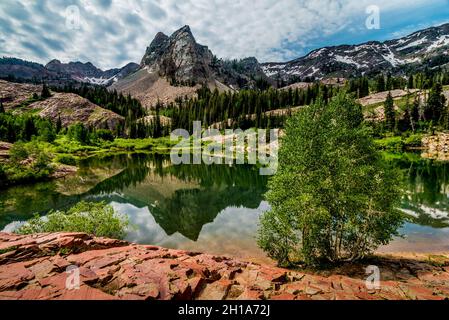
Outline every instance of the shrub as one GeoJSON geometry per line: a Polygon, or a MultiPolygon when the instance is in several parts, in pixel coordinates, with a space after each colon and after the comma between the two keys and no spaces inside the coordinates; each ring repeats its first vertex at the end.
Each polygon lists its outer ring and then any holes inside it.
{"type": "Polygon", "coordinates": [[[41,145],[36,141],[34,141],[26,144],[21,142],[14,144],[10,151],[10,158],[4,165],[3,169],[6,176],[5,183],[13,183],[27,182],[33,180],[40,180],[48,177],[52,173],[53,169],[51,165],[51,158],[49,152],[41,145]]]}
{"type": "Polygon", "coordinates": [[[9,155],[12,162],[17,163],[26,160],[29,156],[29,152],[24,143],[18,142],[19,143],[15,143],[9,151],[9,155]]]}
{"type": "Polygon", "coordinates": [[[418,147],[422,146],[422,140],[423,136],[420,134],[412,134],[414,135],[410,135],[405,141],[405,145],[411,147],[418,147]]]}
{"type": "Polygon", "coordinates": [[[1,162],[0,164],[0,187],[5,186],[7,181],[7,177],[5,169],[3,164],[1,162]]]}
{"type": "Polygon", "coordinates": [[[71,155],[61,154],[63,155],[58,155],[55,160],[57,162],[62,164],[71,166],[75,166],[77,163],[76,159],[71,155]]]}
{"type": "Polygon", "coordinates": [[[403,140],[402,137],[396,136],[398,137],[390,137],[378,140],[375,140],[375,143],[379,149],[386,151],[393,152],[402,152],[404,149],[405,145],[403,140]]]}
{"type": "Polygon", "coordinates": [[[266,197],[273,208],[261,217],[258,244],[273,259],[286,266],[302,262],[308,265],[313,265],[325,262],[333,263],[361,259],[382,245],[387,244],[396,234],[403,221],[403,216],[396,208],[401,195],[399,172],[384,165],[373,141],[370,131],[364,126],[361,106],[345,96],[341,95],[326,105],[320,101],[296,114],[287,122],[286,135],[282,141],[279,156],[279,167],[277,173],[269,182],[269,190],[266,197]]]}
{"type": "Polygon", "coordinates": [[[105,237],[119,239],[123,239],[126,234],[126,230],[129,224],[128,217],[115,212],[112,207],[104,202],[97,203],[87,202],[81,202],[66,212],[60,211],[51,212],[43,218],[38,215],[28,221],[14,232],[21,234],[47,233],[56,232],[81,232],[100,237],[105,237]]]}
{"type": "Polygon", "coordinates": [[[100,139],[106,141],[110,141],[110,142],[114,141],[114,137],[113,133],[110,130],[100,129],[96,131],[96,136],[100,139]]]}

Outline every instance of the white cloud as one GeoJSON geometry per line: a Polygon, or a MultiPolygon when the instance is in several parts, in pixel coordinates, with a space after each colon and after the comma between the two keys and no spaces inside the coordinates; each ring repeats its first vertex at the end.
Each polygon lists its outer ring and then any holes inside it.
{"type": "MultiPolygon", "coordinates": [[[[366,15],[365,8],[375,2],[383,12],[430,5],[429,1],[421,0],[374,1],[370,0],[261,0],[255,1],[231,0],[75,0],[68,1],[60,0],[23,0],[19,1],[3,0],[0,4],[0,44],[7,43],[0,47],[0,55],[16,56],[45,63],[54,57],[66,62],[73,60],[90,61],[102,68],[117,67],[131,61],[139,62],[146,48],[159,30],[169,34],[186,24],[190,25],[194,34],[199,42],[209,46],[218,57],[235,58],[255,56],[262,61],[284,60],[294,58],[304,53],[303,48],[309,43],[324,36],[330,37],[346,28],[354,28],[354,23],[358,23],[363,29],[366,15]],[[68,5],[76,5],[80,8],[81,22],[81,30],[69,30],[66,26],[65,12],[68,5]]],[[[441,3],[447,0],[435,0],[431,3],[441,3]]]]}

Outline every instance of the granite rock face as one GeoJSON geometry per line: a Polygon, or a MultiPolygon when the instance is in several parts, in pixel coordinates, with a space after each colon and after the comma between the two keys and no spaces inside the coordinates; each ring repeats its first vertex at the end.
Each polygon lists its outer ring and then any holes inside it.
{"type": "Polygon", "coordinates": [[[216,81],[230,88],[250,87],[254,85],[254,79],[257,78],[268,80],[256,58],[246,58],[239,61],[226,61],[216,58],[208,47],[197,43],[193,35],[189,26],[185,26],[168,36],[159,32],[149,46],[141,62],[141,68],[147,70],[152,73],[156,73],[167,79],[172,83],[177,85],[181,84],[188,85],[200,84],[217,86],[216,81]]]}
{"type": "Polygon", "coordinates": [[[341,270],[322,275],[294,271],[251,263],[231,258],[143,245],[137,245],[117,240],[97,238],[80,233],[62,233],[25,236],[0,233],[0,299],[79,300],[131,299],[142,300],[236,300],[279,299],[283,300],[306,299],[336,299],[340,300],[357,299],[444,299],[449,297],[449,256],[442,256],[434,265],[416,260],[386,260],[379,266],[385,275],[379,290],[371,290],[366,287],[363,268],[356,267],[350,271],[351,276],[345,275],[348,271],[341,270]]]}
{"type": "Polygon", "coordinates": [[[190,82],[196,80],[197,82],[206,83],[212,79],[212,73],[209,67],[212,62],[213,56],[211,52],[207,47],[197,44],[193,36],[189,27],[185,26],[174,33],[171,38],[159,32],[155,38],[147,49],[146,53],[142,60],[141,67],[148,67],[150,71],[157,72],[162,76],[166,77],[171,80],[177,82],[190,82]]]}

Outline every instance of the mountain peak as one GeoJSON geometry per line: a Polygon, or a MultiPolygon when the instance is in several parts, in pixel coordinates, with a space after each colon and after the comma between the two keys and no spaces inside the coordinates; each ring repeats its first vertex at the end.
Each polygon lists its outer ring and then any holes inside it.
{"type": "Polygon", "coordinates": [[[45,67],[51,66],[54,65],[60,65],[62,64],[60,60],[56,59],[51,60],[50,63],[49,61],[45,67]]]}
{"type": "Polygon", "coordinates": [[[211,76],[209,67],[214,57],[207,47],[198,44],[195,39],[189,26],[186,25],[176,31],[169,37],[162,33],[158,33],[155,38],[147,49],[141,63],[141,67],[145,67],[175,83],[204,83],[209,81],[211,76]]]}
{"type": "Polygon", "coordinates": [[[190,39],[186,41],[189,41],[194,42],[196,45],[196,41],[190,28],[188,25],[186,25],[174,32],[170,38],[176,41],[183,39],[190,39]]]}
{"type": "Polygon", "coordinates": [[[189,25],[186,25],[184,26],[175,32],[174,34],[179,33],[187,33],[192,34],[192,33],[191,29],[189,25]]]}

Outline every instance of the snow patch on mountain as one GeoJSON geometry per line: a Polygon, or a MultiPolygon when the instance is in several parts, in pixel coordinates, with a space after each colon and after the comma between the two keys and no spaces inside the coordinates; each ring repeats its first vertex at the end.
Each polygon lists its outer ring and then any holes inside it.
{"type": "Polygon", "coordinates": [[[337,62],[341,62],[342,63],[354,65],[359,69],[364,67],[368,67],[366,65],[362,65],[358,63],[351,58],[350,57],[346,57],[338,55],[335,55],[334,58],[337,62]]]}
{"type": "Polygon", "coordinates": [[[410,43],[397,49],[398,51],[402,51],[409,48],[416,47],[423,44],[427,41],[427,37],[423,37],[425,38],[418,39],[410,43]]]}
{"type": "Polygon", "coordinates": [[[435,41],[428,47],[426,51],[429,52],[430,52],[438,48],[446,46],[449,46],[449,35],[443,35],[439,37],[438,37],[436,41],[435,41]]]}
{"type": "Polygon", "coordinates": [[[100,77],[102,78],[85,77],[82,79],[80,79],[81,82],[88,83],[95,85],[107,86],[114,82],[118,81],[118,80],[117,76],[115,76],[110,78],[106,78],[100,77]]]}

